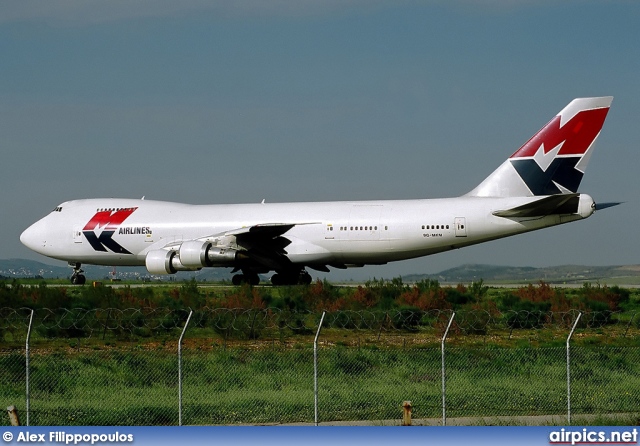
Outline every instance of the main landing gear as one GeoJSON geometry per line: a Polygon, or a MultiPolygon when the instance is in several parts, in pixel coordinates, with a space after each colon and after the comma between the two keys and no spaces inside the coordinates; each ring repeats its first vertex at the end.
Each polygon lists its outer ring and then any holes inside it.
{"type": "Polygon", "coordinates": [[[309,273],[305,270],[299,270],[301,271],[285,272],[278,272],[274,274],[271,278],[272,284],[277,286],[282,285],[308,285],[312,282],[312,278],[309,273]]]}
{"type": "Polygon", "coordinates": [[[81,263],[70,263],[69,265],[73,268],[73,272],[70,278],[71,283],[74,285],[84,285],[86,282],[86,277],[81,273],[85,272],[81,269],[81,263]]]}
{"type": "MultiPolygon", "coordinates": [[[[294,271],[284,271],[276,272],[271,278],[271,283],[276,286],[289,285],[309,285],[312,281],[312,276],[305,270],[296,270],[294,271]]],[[[254,286],[260,284],[260,279],[257,273],[249,271],[242,271],[242,274],[237,274],[232,277],[232,284],[236,286],[247,284],[254,286]]]]}
{"type": "Polygon", "coordinates": [[[232,277],[232,284],[236,286],[243,285],[241,284],[258,285],[260,281],[258,274],[249,272],[245,273],[244,270],[242,274],[237,274],[232,277]]]}

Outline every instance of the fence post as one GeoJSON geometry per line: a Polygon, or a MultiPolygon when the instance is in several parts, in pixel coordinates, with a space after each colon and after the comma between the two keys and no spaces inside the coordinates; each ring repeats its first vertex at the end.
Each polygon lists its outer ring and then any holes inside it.
{"type": "Polygon", "coordinates": [[[17,410],[14,405],[7,407],[7,410],[10,421],[11,426],[20,426],[20,424],[17,410]]]}
{"type": "Polygon", "coordinates": [[[318,376],[317,353],[317,347],[318,339],[323,323],[326,312],[323,311],[321,318],[316,335],[314,341],[314,420],[316,427],[319,424],[318,419],[318,376]]]}
{"type": "Polygon", "coordinates": [[[25,355],[26,363],[25,367],[26,367],[25,373],[26,379],[26,426],[30,426],[30,336],[32,327],[32,323],[34,314],[34,310],[32,308],[30,316],[28,329],[26,341],[26,346],[25,355]]]}
{"type": "Polygon", "coordinates": [[[442,370],[441,374],[442,376],[442,422],[443,426],[446,426],[446,390],[445,367],[445,341],[449,331],[451,325],[455,316],[455,312],[453,312],[449,321],[441,342],[441,348],[442,370]]]}
{"type": "Polygon", "coordinates": [[[575,320],[572,328],[566,342],[566,350],[567,372],[567,393],[568,415],[568,425],[571,425],[571,396],[570,373],[570,340],[579,321],[582,314],[582,312],[580,312],[575,320]]]}
{"type": "Polygon", "coordinates": [[[403,417],[402,426],[411,426],[412,423],[411,418],[412,408],[411,401],[404,401],[403,404],[403,417]]]}
{"type": "Polygon", "coordinates": [[[182,426],[182,341],[194,310],[191,310],[182,331],[181,335],[179,339],[178,348],[178,362],[179,396],[179,426],[182,426]]]}

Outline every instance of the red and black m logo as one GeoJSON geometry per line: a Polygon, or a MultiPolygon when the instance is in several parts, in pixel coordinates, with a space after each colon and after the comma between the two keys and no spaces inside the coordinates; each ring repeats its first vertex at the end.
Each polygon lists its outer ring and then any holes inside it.
{"type": "Polygon", "coordinates": [[[112,239],[113,235],[121,224],[138,208],[134,207],[132,208],[125,208],[114,210],[111,209],[98,211],[85,226],[82,231],[87,240],[96,251],[108,252],[108,250],[121,254],[133,254],[112,239]]]}
{"type": "Polygon", "coordinates": [[[562,123],[562,116],[558,115],[544,127],[511,156],[510,161],[515,169],[534,195],[551,195],[577,191],[584,174],[584,168],[581,164],[585,155],[599,134],[609,109],[608,107],[586,110],[582,110],[566,122],[562,123]]]}

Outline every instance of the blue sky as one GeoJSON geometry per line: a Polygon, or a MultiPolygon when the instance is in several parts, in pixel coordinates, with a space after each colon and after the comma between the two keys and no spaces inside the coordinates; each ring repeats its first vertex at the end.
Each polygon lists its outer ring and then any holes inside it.
{"type": "Polygon", "coordinates": [[[363,278],[436,271],[470,262],[527,266],[637,264],[639,245],[634,223],[640,219],[637,201],[640,129],[640,3],[632,1],[388,1],[242,0],[233,2],[192,0],[131,2],[25,1],[0,4],[0,68],[1,240],[4,258],[26,258],[56,263],[29,251],[18,242],[22,230],[65,200],[92,197],[137,197],[194,203],[220,203],[425,198],[466,194],[574,97],[613,95],[613,104],[581,188],[597,201],[626,201],[622,206],[599,212],[588,220],[426,258],[331,275],[363,278]]]}

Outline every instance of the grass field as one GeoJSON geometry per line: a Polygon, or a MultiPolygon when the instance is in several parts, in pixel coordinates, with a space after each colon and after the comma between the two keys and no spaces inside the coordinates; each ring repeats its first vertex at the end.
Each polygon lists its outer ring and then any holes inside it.
{"type": "MultiPolygon", "coordinates": [[[[178,423],[178,360],[176,354],[165,350],[104,350],[48,354],[34,351],[31,361],[31,425],[174,425],[178,423]]],[[[214,349],[207,351],[185,351],[183,367],[183,419],[185,424],[251,424],[313,422],[313,354],[310,348],[270,349],[214,349]]],[[[337,347],[322,347],[319,352],[319,421],[356,420],[391,420],[400,418],[402,400],[412,400],[414,418],[436,418],[441,416],[441,354],[438,348],[377,349],[337,347]]],[[[566,352],[564,348],[450,348],[446,355],[447,417],[485,417],[566,414],[567,404],[566,373],[566,352]]],[[[575,415],[637,412],[640,393],[640,348],[580,347],[572,349],[572,407],[575,415]]],[[[0,389],[0,402],[6,406],[24,401],[24,357],[15,353],[0,356],[0,382],[6,383],[0,389]]]]}
{"type": "MultiPolygon", "coordinates": [[[[634,414],[640,412],[640,299],[636,291],[588,285],[576,291],[556,290],[544,284],[513,290],[491,289],[480,284],[443,288],[433,281],[412,285],[377,281],[360,288],[342,288],[319,282],[307,287],[284,287],[279,289],[240,287],[202,289],[193,282],[171,287],[135,288],[86,287],[70,289],[16,284],[0,286],[0,298],[7,302],[21,301],[15,308],[2,308],[0,331],[0,404],[25,409],[25,340],[29,306],[35,307],[35,323],[31,340],[31,425],[178,425],[178,340],[190,308],[196,309],[184,341],[183,370],[183,424],[251,424],[312,422],[314,417],[313,339],[323,307],[329,310],[320,338],[318,396],[320,421],[382,422],[400,418],[402,401],[412,400],[414,418],[430,419],[442,417],[441,337],[451,313],[457,313],[446,343],[446,404],[448,417],[480,417],[502,423],[506,417],[565,415],[567,410],[566,339],[579,310],[584,314],[571,342],[572,410],[576,418],[595,415],[596,424],[611,414],[634,414]]],[[[623,424],[635,415],[622,415],[623,424]]]]}

